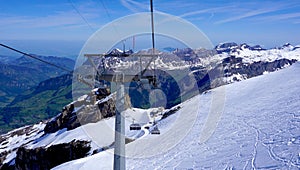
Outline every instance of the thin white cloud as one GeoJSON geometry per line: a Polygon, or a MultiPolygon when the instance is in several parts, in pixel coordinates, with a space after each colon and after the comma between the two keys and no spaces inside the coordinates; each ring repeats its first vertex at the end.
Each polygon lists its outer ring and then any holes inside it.
{"type": "Polygon", "coordinates": [[[185,9],[189,9],[198,5],[200,4],[198,3],[193,2],[178,0],[174,0],[170,1],[154,1],[154,3],[158,6],[163,9],[179,9],[177,8],[185,9]]]}
{"type": "Polygon", "coordinates": [[[227,11],[227,10],[232,8],[234,6],[227,6],[225,7],[219,7],[206,9],[194,11],[182,14],[182,15],[179,16],[181,17],[185,17],[192,16],[205,13],[211,13],[213,15],[212,13],[215,13],[227,11]]]}
{"type": "Polygon", "coordinates": [[[292,13],[280,14],[268,16],[258,18],[260,19],[258,20],[269,21],[273,21],[282,20],[295,19],[295,18],[297,19],[298,18],[299,20],[300,16],[300,12],[296,12],[298,13],[292,13]]]}
{"type": "Polygon", "coordinates": [[[136,13],[146,10],[144,9],[149,9],[149,5],[148,4],[144,4],[139,2],[137,2],[133,0],[120,0],[123,6],[130,10],[131,11],[136,13]]]}
{"type": "MultiPolygon", "coordinates": [[[[58,28],[71,27],[69,26],[76,27],[85,27],[88,25],[87,24],[76,11],[72,9],[73,10],[65,11],[58,11],[45,16],[28,16],[12,15],[0,14],[0,25],[1,27],[5,26],[7,28],[48,28],[53,27],[58,28]]],[[[85,5],[82,5],[78,6],[78,10],[82,16],[90,21],[96,18],[98,18],[101,16],[99,14],[100,12],[94,8],[88,8],[85,3],[85,5]]],[[[97,25],[99,24],[92,23],[91,21],[90,25],[97,25]]]]}
{"type": "Polygon", "coordinates": [[[217,24],[222,24],[235,21],[240,20],[246,18],[257,16],[259,15],[268,13],[273,12],[278,10],[278,8],[268,8],[266,9],[261,9],[250,11],[246,13],[239,15],[229,18],[219,21],[215,22],[217,24]]]}
{"type": "Polygon", "coordinates": [[[295,7],[295,4],[297,7],[297,3],[295,2],[290,2],[286,1],[280,2],[272,2],[264,1],[266,2],[261,1],[263,2],[254,2],[256,3],[247,2],[239,4],[240,5],[233,9],[232,8],[231,14],[234,14],[235,16],[215,22],[217,24],[221,24],[241,20],[246,18],[255,17],[256,20],[260,15],[272,14],[272,13],[291,8],[295,7]]]}
{"type": "Polygon", "coordinates": [[[183,14],[178,17],[183,17],[181,18],[195,15],[206,13],[210,12],[215,8],[211,9],[207,9],[194,11],[186,13],[183,14]]]}
{"type": "Polygon", "coordinates": [[[58,12],[58,13],[42,17],[22,16],[7,16],[3,18],[1,18],[0,23],[1,26],[11,27],[22,28],[42,28],[47,27],[45,28],[54,27],[60,27],[70,25],[79,25],[83,24],[83,22],[81,18],[77,16],[77,14],[73,12],[58,12]]]}
{"type": "Polygon", "coordinates": [[[190,18],[187,20],[192,21],[199,21],[207,19],[204,17],[192,17],[194,18],[190,18]]]}

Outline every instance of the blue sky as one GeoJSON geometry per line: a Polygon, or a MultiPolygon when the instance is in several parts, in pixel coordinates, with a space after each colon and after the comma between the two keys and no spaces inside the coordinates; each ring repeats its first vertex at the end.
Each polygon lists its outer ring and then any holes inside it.
{"type": "MultiPolygon", "coordinates": [[[[39,0],[33,0],[29,1],[23,0],[0,0],[0,41],[7,44],[32,53],[39,53],[45,55],[56,55],[69,56],[78,54],[82,45],[94,32],[108,23],[121,17],[132,14],[149,11],[149,0],[53,0],[49,1],[39,0]]],[[[173,15],[178,16],[194,24],[207,35],[214,45],[223,42],[233,41],[239,43],[259,44],[269,48],[289,42],[295,45],[300,44],[300,3],[298,0],[290,1],[261,1],[255,0],[251,1],[213,0],[175,0],[171,1],[163,0],[154,0],[155,11],[167,13],[173,15]]],[[[0,55],[6,53],[7,51],[0,49],[0,55]]]]}

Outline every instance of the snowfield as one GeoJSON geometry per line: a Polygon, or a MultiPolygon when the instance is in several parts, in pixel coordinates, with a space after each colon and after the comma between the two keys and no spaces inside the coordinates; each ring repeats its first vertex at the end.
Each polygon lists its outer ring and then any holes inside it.
{"type": "MultiPolygon", "coordinates": [[[[300,81],[299,77],[300,73],[300,62],[289,67],[275,72],[228,85],[214,89],[206,93],[197,96],[181,104],[181,108],[174,114],[158,122],[158,126],[161,132],[161,135],[151,135],[144,129],[134,134],[127,129],[131,122],[130,117],[134,116],[136,121],[142,121],[144,126],[148,120],[149,111],[135,109],[127,111],[130,116],[127,116],[126,131],[127,136],[135,137],[136,140],[126,145],[126,169],[147,169],[151,170],[156,169],[300,169],[300,81]],[[224,107],[220,106],[224,112],[213,115],[209,115],[213,105],[213,95],[221,92],[225,92],[224,107]],[[215,116],[217,121],[216,128],[207,128],[207,126],[214,127],[214,125],[207,125],[206,120],[215,116]],[[207,130],[213,130],[211,136],[207,130]],[[217,116],[221,116],[219,120],[217,116]],[[143,135],[135,135],[141,133],[143,135]]],[[[54,168],[55,169],[112,169],[113,165],[113,149],[109,149],[91,156],[65,163],[54,168]]],[[[111,119],[105,120],[106,128],[98,125],[104,121],[83,126],[83,128],[88,126],[95,131],[95,136],[91,136],[89,131],[86,131],[88,136],[97,143],[99,136],[99,140],[106,141],[103,145],[111,142],[113,134],[106,136],[102,134],[107,132],[108,127],[112,130],[114,121],[112,117],[111,119]]],[[[76,131],[76,129],[69,132],[71,133],[76,131]]]]}
{"type": "MultiPolygon", "coordinates": [[[[230,47],[229,47],[222,49],[217,48],[217,50],[230,50],[230,52],[223,52],[220,54],[215,55],[208,59],[210,60],[219,61],[230,56],[234,56],[238,58],[242,58],[243,62],[244,63],[265,62],[272,62],[276,60],[285,59],[293,60],[294,59],[299,61],[300,57],[299,53],[300,49],[298,45],[296,46],[292,45],[288,43],[279,48],[263,49],[259,49],[253,50],[255,49],[250,49],[247,44],[243,44],[230,47]]],[[[223,43],[219,44],[222,45],[223,43]]]]}
{"type": "Polygon", "coordinates": [[[295,47],[291,45],[288,45],[280,49],[273,49],[257,51],[258,50],[251,50],[247,48],[242,47],[239,51],[238,49],[237,52],[233,52],[232,55],[243,58],[243,62],[246,63],[251,63],[261,61],[267,62],[271,62],[277,60],[285,58],[286,59],[293,60],[291,59],[299,60],[300,57],[299,52],[300,49],[298,48],[294,49],[295,47]]]}

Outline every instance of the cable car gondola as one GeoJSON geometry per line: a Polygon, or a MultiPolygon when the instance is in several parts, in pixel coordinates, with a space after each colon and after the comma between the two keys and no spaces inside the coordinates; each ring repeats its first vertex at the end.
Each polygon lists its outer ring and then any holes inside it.
{"type": "Polygon", "coordinates": [[[157,126],[153,126],[155,127],[150,131],[151,134],[158,135],[160,134],[160,131],[157,126]]]}
{"type": "Polygon", "coordinates": [[[130,126],[130,130],[141,130],[141,125],[137,123],[132,123],[130,126]]]}

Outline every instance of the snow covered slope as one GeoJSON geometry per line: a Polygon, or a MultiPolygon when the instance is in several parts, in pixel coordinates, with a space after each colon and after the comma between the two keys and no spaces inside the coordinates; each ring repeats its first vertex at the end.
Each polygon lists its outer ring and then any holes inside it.
{"type": "MultiPolygon", "coordinates": [[[[300,63],[297,63],[292,66],[275,72],[225,86],[226,90],[226,97],[224,111],[215,131],[211,137],[205,142],[200,142],[200,137],[206,134],[202,130],[210,108],[213,94],[223,89],[220,87],[209,92],[195,97],[181,104],[181,109],[174,114],[158,122],[161,132],[160,136],[147,135],[126,145],[126,151],[129,156],[126,160],[127,165],[126,169],[240,169],[300,169],[300,90],[299,85],[300,63]],[[183,115],[187,121],[196,112],[197,118],[189,124],[184,121],[176,121],[179,116],[183,115]],[[185,130],[189,130],[182,140],[181,137],[185,130]],[[169,149],[157,150],[162,146],[169,149]],[[167,140],[161,140],[167,135],[169,135],[167,140]],[[154,155],[150,155],[153,151],[157,151],[154,155]],[[175,145],[171,142],[178,141],[175,145]],[[192,128],[188,127],[192,124],[192,128]]],[[[112,169],[113,161],[113,150],[110,149],[91,156],[63,164],[53,169],[112,169]]]]}

